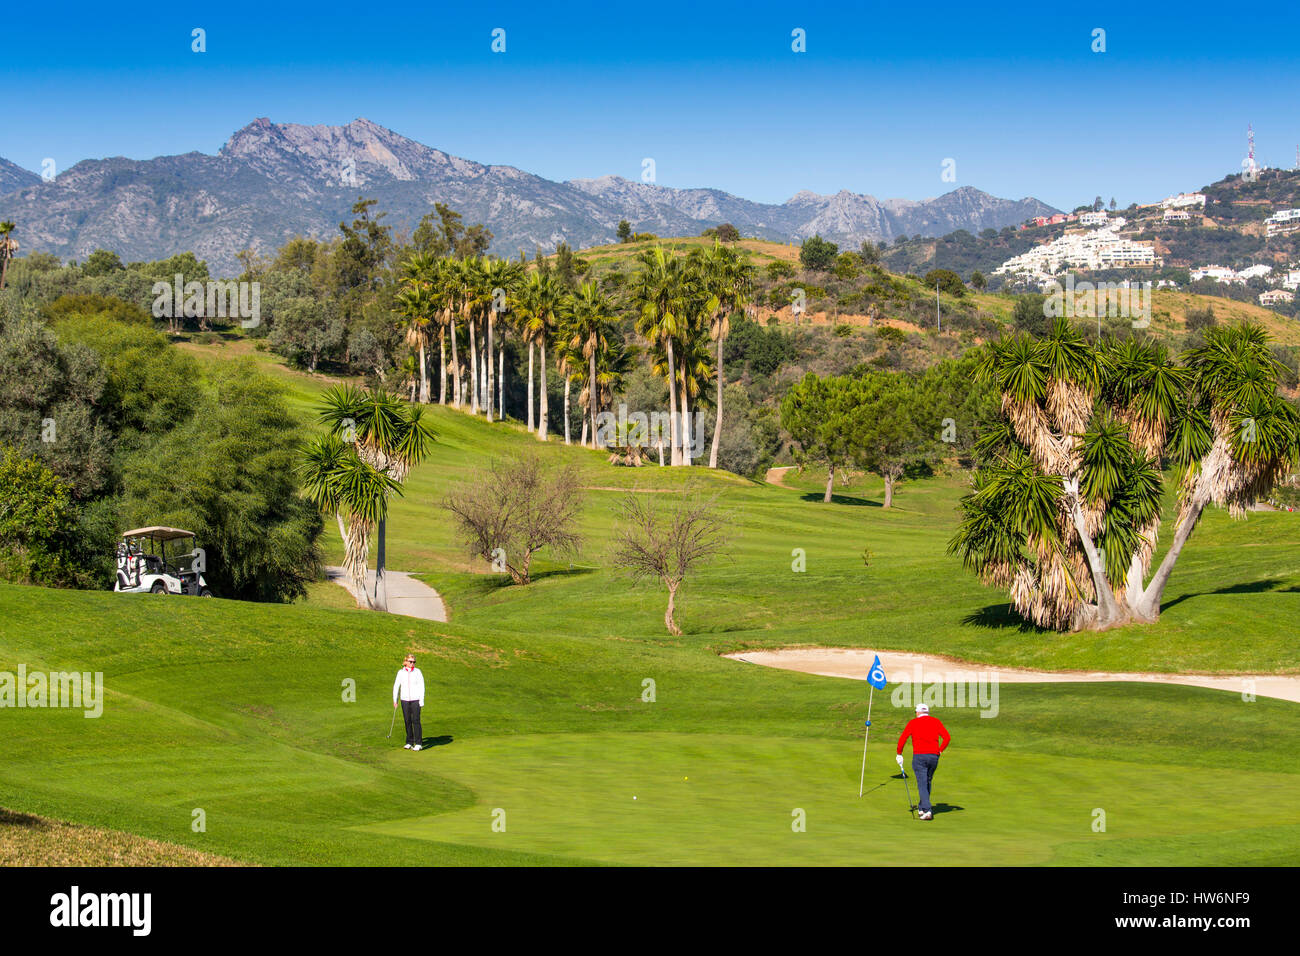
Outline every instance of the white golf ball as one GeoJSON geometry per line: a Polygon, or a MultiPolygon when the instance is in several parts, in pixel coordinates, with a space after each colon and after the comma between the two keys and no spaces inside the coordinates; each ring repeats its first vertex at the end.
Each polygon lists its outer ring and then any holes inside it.
{"type": "Polygon", "coordinates": [[[633,799],[634,800],[638,799],[637,798],[634,794],[633,799]]]}

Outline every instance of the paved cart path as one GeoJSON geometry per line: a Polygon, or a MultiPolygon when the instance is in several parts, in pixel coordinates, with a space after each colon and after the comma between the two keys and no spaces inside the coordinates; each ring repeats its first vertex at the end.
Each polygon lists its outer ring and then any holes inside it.
{"type": "MultiPolygon", "coordinates": [[[[438,592],[405,572],[386,570],[386,588],[389,613],[441,622],[447,622],[446,608],[438,592]]],[[[326,568],[328,579],[343,587],[356,597],[351,581],[342,567],[332,566],[326,568]]],[[[373,568],[367,570],[366,587],[373,594],[375,572],[373,568]]]]}

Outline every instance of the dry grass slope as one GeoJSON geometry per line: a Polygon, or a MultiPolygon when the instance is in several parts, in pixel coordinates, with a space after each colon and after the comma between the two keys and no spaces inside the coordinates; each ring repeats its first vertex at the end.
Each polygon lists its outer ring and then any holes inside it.
{"type": "Polygon", "coordinates": [[[0,808],[0,866],[237,866],[246,865],[237,861],[173,844],[147,839],[126,833],[74,824],[11,811],[0,808]]]}

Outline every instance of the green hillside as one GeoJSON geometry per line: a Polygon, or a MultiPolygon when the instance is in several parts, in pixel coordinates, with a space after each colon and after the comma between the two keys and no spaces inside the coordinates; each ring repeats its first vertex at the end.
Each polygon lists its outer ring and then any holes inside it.
{"type": "MultiPolygon", "coordinates": [[[[445,596],[452,620],[445,625],[343,608],[320,591],[296,606],[166,599],[0,585],[0,669],[103,671],[108,701],[99,720],[66,710],[7,711],[0,807],[102,827],[249,862],[328,864],[911,864],[928,848],[940,864],[1293,864],[1300,859],[1300,810],[1279,797],[1295,788],[1295,767],[1276,759],[1276,743],[1300,733],[1300,704],[1183,687],[1131,684],[1003,685],[997,719],[954,707],[942,714],[955,739],[937,778],[938,815],[927,831],[909,817],[892,745],[908,713],[877,694],[865,798],[856,797],[866,685],[761,668],[717,657],[737,647],[821,644],[924,651],[984,662],[1042,667],[1211,672],[1300,672],[1292,625],[1300,608],[1296,515],[1264,512],[1238,524],[1215,512],[1201,524],[1172,580],[1158,626],[1064,635],[1022,628],[1007,614],[1004,594],[984,588],[944,551],[963,482],[949,476],[902,485],[889,512],[878,507],[882,488],[860,478],[822,505],[819,475],[788,473],[783,488],[698,469],[612,468],[598,452],[538,443],[513,422],[491,426],[449,409],[431,410],[439,441],[391,512],[388,566],[418,573],[445,596]],[[518,588],[465,555],[437,501],[492,458],[523,449],[581,464],[588,493],[582,554],[571,564],[543,563],[536,584],[518,588]],[[608,566],[613,507],[623,490],[675,494],[692,481],[718,493],[731,516],[728,554],[687,584],[680,603],[681,638],[666,637],[659,590],[635,586],[608,566]],[[414,755],[389,738],[391,677],[406,650],[416,650],[430,687],[423,726],[431,748],[414,755]],[[806,549],[807,571],[791,571],[792,549],[806,549]],[[205,812],[206,833],[191,829],[195,809],[205,812]],[[356,703],[342,701],[346,680],[356,681],[356,703]],[[795,811],[804,810],[807,832],[792,832],[795,811]],[[654,680],[655,702],[642,701],[645,679],[654,680]],[[1106,831],[1093,831],[1096,809],[1105,810],[1106,831]],[[496,809],[505,811],[505,832],[492,829],[496,809]]],[[[304,409],[327,380],[283,370],[304,409]]]]}

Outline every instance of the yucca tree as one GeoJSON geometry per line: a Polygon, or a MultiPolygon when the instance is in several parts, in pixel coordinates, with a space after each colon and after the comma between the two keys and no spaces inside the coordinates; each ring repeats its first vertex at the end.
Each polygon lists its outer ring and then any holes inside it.
{"type": "Polygon", "coordinates": [[[678,433],[675,340],[685,331],[694,293],[685,258],[673,255],[659,245],[654,248],[645,250],[638,256],[639,267],[633,281],[632,296],[638,310],[637,331],[650,345],[664,349],[666,378],[668,383],[670,424],[670,458],[673,465],[682,464],[682,458],[678,433]]]}
{"type": "Polygon", "coordinates": [[[615,311],[610,300],[598,287],[594,281],[582,284],[570,301],[566,317],[570,348],[580,352],[588,368],[587,386],[584,395],[593,448],[596,443],[596,420],[598,400],[597,369],[602,353],[608,350],[617,335],[615,311]]]}
{"type": "Polygon", "coordinates": [[[714,246],[700,258],[705,287],[714,306],[709,313],[709,335],[716,344],[716,416],[710,451],[709,468],[717,468],[719,445],[723,423],[724,359],[724,343],[730,332],[730,316],[738,309],[742,309],[749,303],[756,269],[735,250],[715,240],[714,246]]]}
{"type": "Polygon", "coordinates": [[[1065,319],[1057,319],[1044,341],[1018,336],[989,344],[981,370],[1001,391],[1003,421],[979,440],[977,451],[995,462],[977,474],[975,490],[963,500],[963,520],[949,547],[987,582],[1008,588],[1016,611],[1039,626],[1076,629],[1158,620],[1164,588],[1182,549],[1207,503],[1225,506],[1238,518],[1282,476],[1297,456],[1300,428],[1296,408],[1277,394],[1278,369],[1261,328],[1248,325],[1210,330],[1205,346],[1185,353],[1179,363],[1155,343],[1136,341],[1088,346],[1065,319]],[[1164,462],[1179,474],[1178,512],[1174,540],[1159,568],[1144,585],[1159,534],[1164,462]]]}
{"type": "Polygon", "coordinates": [[[352,582],[358,605],[373,606],[365,581],[370,539],[375,525],[386,517],[388,496],[402,493],[401,485],[392,478],[363,461],[351,444],[332,432],[307,442],[300,467],[305,495],[323,512],[336,518],[344,549],[344,568],[352,582]]]}
{"type": "MultiPolygon", "coordinates": [[[[395,490],[399,492],[411,469],[427,456],[435,436],[431,428],[423,419],[423,408],[405,403],[383,390],[365,390],[348,385],[331,387],[323,395],[318,418],[328,427],[328,433],[351,447],[357,459],[391,481],[385,494],[395,490]]],[[[378,610],[387,611],[385,568],[386,506],[377,510],[373,525],[377,528],[376,577],[373,597],[368,598],[369,605],[378,610]]],[[[369,526],[365,526],[365,548],[360,549],[360,564],[349,565],[349,572],[359,584],[359,593],[365,593],[365,555],[368,548],[369,526]]]]}
{"type": "Polygon", "coordinates": [[[522,285],[520,296],[521,332],[529,347],[528,404],[528,427],[531,432],[534,426],[533,381],[533,355],[535,345],[540,351],[540,393],[536,433],[539,440],[545,441],[547,437],[549,412],[547,389],[547,343],[553,337],[564,301],[564,290],[558,279],[553,274],[534,271],[522,285]]]}
{"type": "Polygon", "coordinates": [[[12,234],[16,227],[15,223],[11,221],[2,221],[0,225],[0,292],[5,288],[8,264],[18,247],[17,241],[12,239],[12,234]]]}

